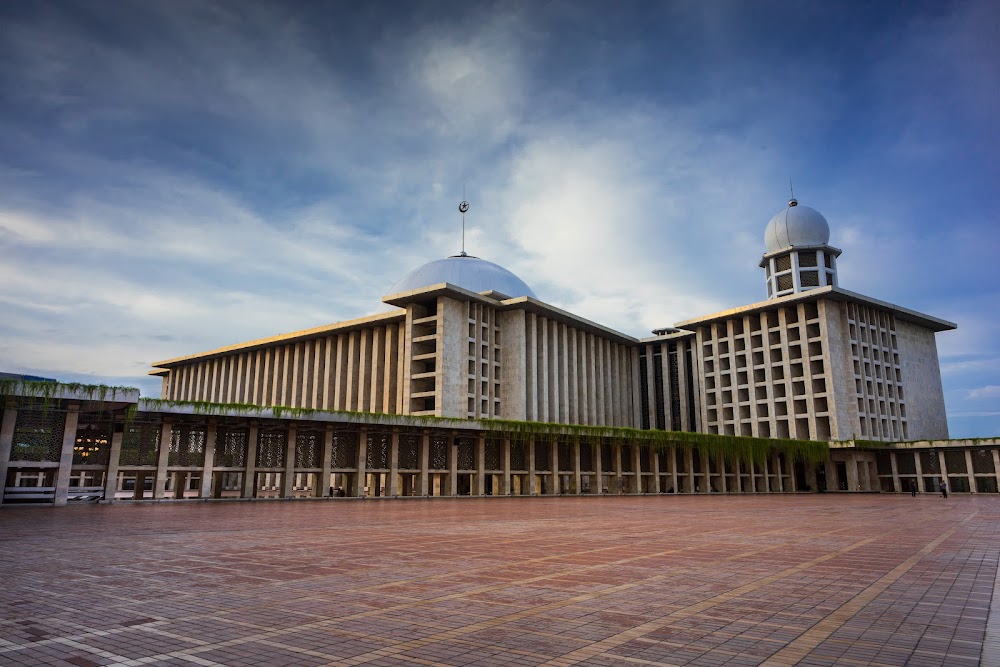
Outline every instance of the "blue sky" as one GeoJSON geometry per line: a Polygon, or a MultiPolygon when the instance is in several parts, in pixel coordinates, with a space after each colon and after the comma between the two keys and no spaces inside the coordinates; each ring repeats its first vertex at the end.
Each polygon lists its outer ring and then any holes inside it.
{"type": "Polygon", "coordinates": [[[938,336],[951,433],[954,437],[1000,435],[1000,166],[1000,6],[995,2],[625,2],[369,3],[121,2],[0,2],[0,371],[141,386],[144,395],[158,395],[158,384],[145,376],[150,362],[375,312],[381,295],[411,267],[459,251],[462,186],[469,200],[467,250],[512,269],[545,301],[634,335],[704,314],[765,298],[760,261],[765,223],[786,203],[790,176],[800,202],[820,210],[830,222],[843,287],[959,323],[959,330],[938,336]]]}

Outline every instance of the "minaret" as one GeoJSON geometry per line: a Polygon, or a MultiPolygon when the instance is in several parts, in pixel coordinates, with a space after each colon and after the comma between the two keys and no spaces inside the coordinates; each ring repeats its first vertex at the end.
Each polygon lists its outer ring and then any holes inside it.
{"type": "Polygon", "coordinates": [[[807,206],[799,206],[797,200],[792,197],[787,208],[771,218],[765,232],[766,251],[759,265],[765,269],[769,299],[779,297],[829,285],[837,286],[836,260],[842,251],[829,245],[830,231],[826,219],[817,211],[807,206]]]}

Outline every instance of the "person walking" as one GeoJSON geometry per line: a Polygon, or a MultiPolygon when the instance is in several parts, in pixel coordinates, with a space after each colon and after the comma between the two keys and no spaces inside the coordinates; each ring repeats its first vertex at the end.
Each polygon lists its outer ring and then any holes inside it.
{"type": "Polygon", "coordinates": [[[917,487],[915,483],[910,481],[910,485],[911,497],[916,497],[917,493],[917,487]]]}
{"type": "Polygon", "coordinates": [[[940,486],[941,494],[943,498],[947,498],[948,496],[947,489],[947,485],[943,480],[940,486]]]}

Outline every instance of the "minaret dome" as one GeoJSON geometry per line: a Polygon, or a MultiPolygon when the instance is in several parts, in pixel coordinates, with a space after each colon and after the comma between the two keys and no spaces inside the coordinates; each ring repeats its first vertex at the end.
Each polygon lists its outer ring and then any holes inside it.
{"type": "Polygon", "coordinates": [[[829,245],[830,235],[829,224],[823,215],[811,207],[799,205],[797,200],[792,198],[785,209],[773,216],[766,227],[764,238],[766,251],[759,265],[765,269],[769,299],[830,285],[837,286],[836,259],[842,251],[829,245]]]}

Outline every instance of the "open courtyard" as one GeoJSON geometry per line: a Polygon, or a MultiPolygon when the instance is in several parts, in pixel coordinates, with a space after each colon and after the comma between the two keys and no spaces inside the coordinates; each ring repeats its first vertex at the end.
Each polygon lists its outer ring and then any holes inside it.
{"type": "Polygon", "coordinates": [[[342,665],[619,665],[948,665],[952,667],[1000,664],[1000,601],[995,593],[1000,552],[1000,498],[993,496],[917,496],[858,495],[593,497],[480,499],[283,501],[70,506],[66,508],[2,507],[0,521],[0,665],[342,665]]]}

